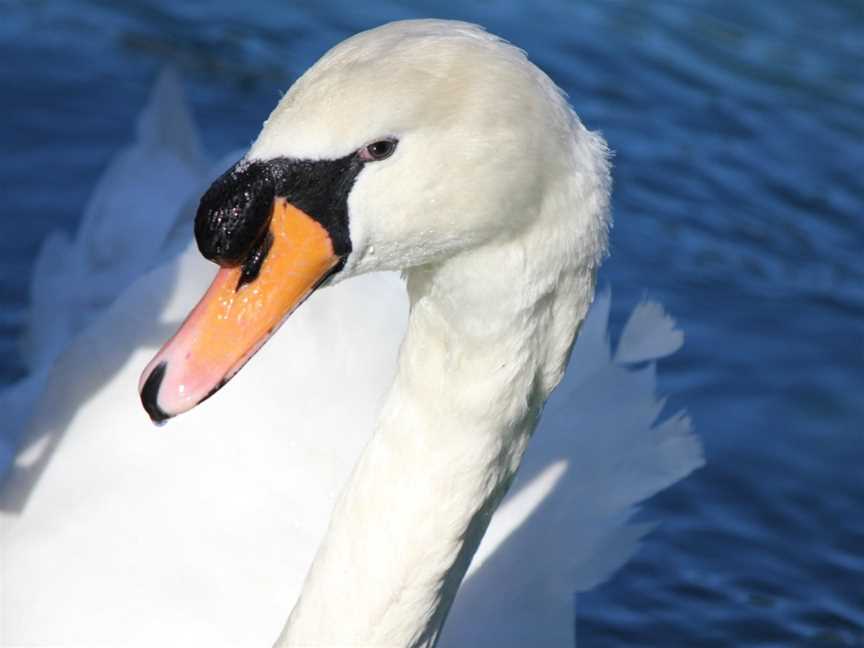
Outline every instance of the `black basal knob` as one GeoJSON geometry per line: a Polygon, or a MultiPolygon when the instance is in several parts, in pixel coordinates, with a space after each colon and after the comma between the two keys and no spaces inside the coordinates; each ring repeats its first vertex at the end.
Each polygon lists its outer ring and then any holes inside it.
{"type": "Polygon", "coordinates": [[[267,165],[260,162],[249,163],[241,160],[214,182],[201,198],[195,221],[195,236],[199,249],[204,257],[217,263],[223,267],[233,267],[243,264],[248,256],[262,239],[269,225],[274,197],[274,183],[267,165]]]}

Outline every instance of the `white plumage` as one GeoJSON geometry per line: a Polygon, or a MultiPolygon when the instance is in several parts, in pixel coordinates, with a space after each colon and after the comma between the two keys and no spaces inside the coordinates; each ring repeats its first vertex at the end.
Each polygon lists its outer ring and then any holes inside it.
{"type": "MultiPolygon", "coordinates": [[[[278,632],[320,544],[324,549],[292,620],[302,641],[316,631],[323,645],[362,635],[379,644],[400,645],[433,640],[416,634],[437,599],[422,587],[452,555],[428,541],[448,534],[426,510],[471,507],[462,490],[426,489],[418,466],[445,470],[478,462],[460,427],[424,438],[421,412],[391,392],[365,460],[395,470],[374,487],[356,477],[328,536],[323,535],[338,494],[368,440],[392,380],[409,309],[403,286],[394,274],[363,275],[315,294],[218,397],[157,431],[145,420],[135,389],[138,371],[203,290],[212,272],[192,247],[169,261],[188,233],[190,211],[207,175],[174,81],[164,77],[142,119],[138,142],[111,165],[75,242],[48,241],[34,277],[34,323],[46,315],[51,302],[63,305],[52,326],[31,326],[28,349],[33,378],[3,399],[40,398],[21,454],[3,491],[4,555],[3,639],[11,645],[30,642],[91,645],[266,645],[278,632]],[[370,625],[377,597],[405,569],[418,584],[370,625]],[[334,581],[328,569],[341,561],[369,577],[334,581]],[[148,181],[161,187],[125,205],[126,188],[148,181]],[[358,519],[390,519],[391,530],[368,525],[342,532],[358,519]],[[93,289],[82,291],[61,280],[72,269],[93,289]],[[395,504],[384,518],[374,505],[386,496],[395,504]],[[379,460],[404,441],[397,461],[379,460]],[[416,531],[423,543],[404,543],[402,534],[416,531]],[[388,428],[411,430],[411,437],[388,435],[388,428]]],[[[472,253],[437,270],[410,275],[415,342],[402,355],[396,389],[415,389],[440,417],[511,416],[516,443],[530,433],[532,404],[511,396],[521,374],[505,372],[504,390],[453,377],[440,385],[428,364],[455,352],[442,346],[439,317],[458,315],[465,304],[483,308],[483,336],[491,330],[498,361],[526,347],[542,396],[558,382],[572,331],[587,307],[605,234],[605,165],[602,141],[583,129],[550,82],[514,50],[468,25],[428,21],[396,24],[356,37],[332,52],[288,93],[248,155],[340,156],[382,132],[400,136],[400,154],[429,162],[446,192],[428,182],[429,175],[377,168],[351,191],[353,254],[345,273],[439,262],[463,247],[472,253]],[[529,311],[546,322],[516,343],[495,315],[515,306],[504,298],[485,304],[486,295],[511,284],[518,267],[530,300],[548,293],[551,305],[529,311]],[[412,83],[403,58],[429,52],[431,66],[449,63],[436,82],[452,92],[429,95],[429,85],[412,83]],[[352,121],[338,111],[342,99],[366,107],[394,94],[400,109],[352,121]],[[489,83],[473,93],[482,64],[490,63],[509,93],[492,112],[489,83]],[[519,116],[532,127],[493,141],[477,136],[519,116]],[[560,291],[581,290],[574,306],[553,305],[560,291]],[[559,224],[557,214],[577,201],[583,213],[559,224]],[[452,289],[459,276],[472,279],[457,301],[452,289]],[[533,346],[541,329],[549,344],[533,346]],[[558,140],[576,132],[576,146],[558,140]],[[485,172],[465,176],[482,161],[485,172]],[[526,100],[519,90],[540,88],[526,100]],[[423,375],[422,385],[404,381],[423,375]]],[[[600,297],[576,342],[570,371],[549,403],[513,488],[493,520],[444,628],[441,645],[565,645],[572,634],[572,592],[593,586],[630,556],[645,528],[626,524],[638,502],[686,475],[701,463],[701,450],[682,414],[658,424],[653,365],[632,372],[622,362],[650,362],[679,348],[682,336],[657,304],[642,304],[628,323],[613,362],[606,336],[609,296],[600,297]]],[[[493,355],[471,354],[458,362],[467,375],[485,368],[493,355]]],[[[470,318],[458,320],[464,334],[478,333],[470,318]]],[[[458,484],[464,470],[435,483],[458,484]]]]}

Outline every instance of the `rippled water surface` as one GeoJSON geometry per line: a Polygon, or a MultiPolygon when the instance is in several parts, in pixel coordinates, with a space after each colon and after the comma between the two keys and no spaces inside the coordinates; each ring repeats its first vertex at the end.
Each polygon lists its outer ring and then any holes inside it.
{"type": "Polygon", "coordinates": [[[3,100],[1,176],[4,202],[0,249],[0,381],[9,382],[21,373],[14,342],[24,320],[30,269],[40,241],[52,227],[74,231],[89,193],[110,155],[130,139],[133,121],[159,68],[171,63],[182,72],[209,151],[214,155],[248,144],[282,91],[327,48],[353,32],[399,17],[442,16],[475,20],[522,46],[568,93],[587,126],[602,130],[616,152],[613,253],[602,274],[616,292],[617,322],[643,293],[665,304],[687,334],[686,348],[661,366],[662,388],[673,395],[669,406],[688,408],[706,448],[708,466],[649,503],[644,517],[663,520],[640,553],[609,582],[578,600],[577,632],[581,646],[863,646],[864,642],[864,144],[864,4],[858,0],[735,0],[479,3],[334,3],[302,9],[285,3],[13,2],[0,0],[0,84],[3,100]]]}

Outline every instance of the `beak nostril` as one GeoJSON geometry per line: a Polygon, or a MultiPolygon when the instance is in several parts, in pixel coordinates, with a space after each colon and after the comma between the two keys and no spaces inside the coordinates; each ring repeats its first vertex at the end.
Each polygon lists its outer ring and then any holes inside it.
{"type": "Polygon", "coordinates": [[[268,230],[263,238],[255,246],[243,264],[242,271],[235,290],[239,290],[243,285],[253,282],[257,278],[263,263],[273,244],[273,234],[268,230]]]}

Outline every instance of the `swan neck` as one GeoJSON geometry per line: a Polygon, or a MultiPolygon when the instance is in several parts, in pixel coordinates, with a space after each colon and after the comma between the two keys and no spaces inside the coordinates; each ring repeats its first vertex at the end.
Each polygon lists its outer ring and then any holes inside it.
{"type": "Polygon", "coordinates": [[[546,397],[560,378],[579,321],[593,288],[593,274],[588,278],[579,297],[584,309],[558,309],[553,286],[549,291],[523,290],[491,269],[485,286],[459,284],[462,272],[440,266],[416,271],[407,276],[412,311],[400,353],[397,373],[374,432],[334,510],[328,531],[307,577],[306,583],[277,646],[358,645],[412,647],[433,646],[463,577],[494,512],[513,479],[546,397]],[[566,311],[579,318],[563,326],[556,314],[566,311]],[[565,331],[563,340],[556,340],[559,330],[565,331]]]}

